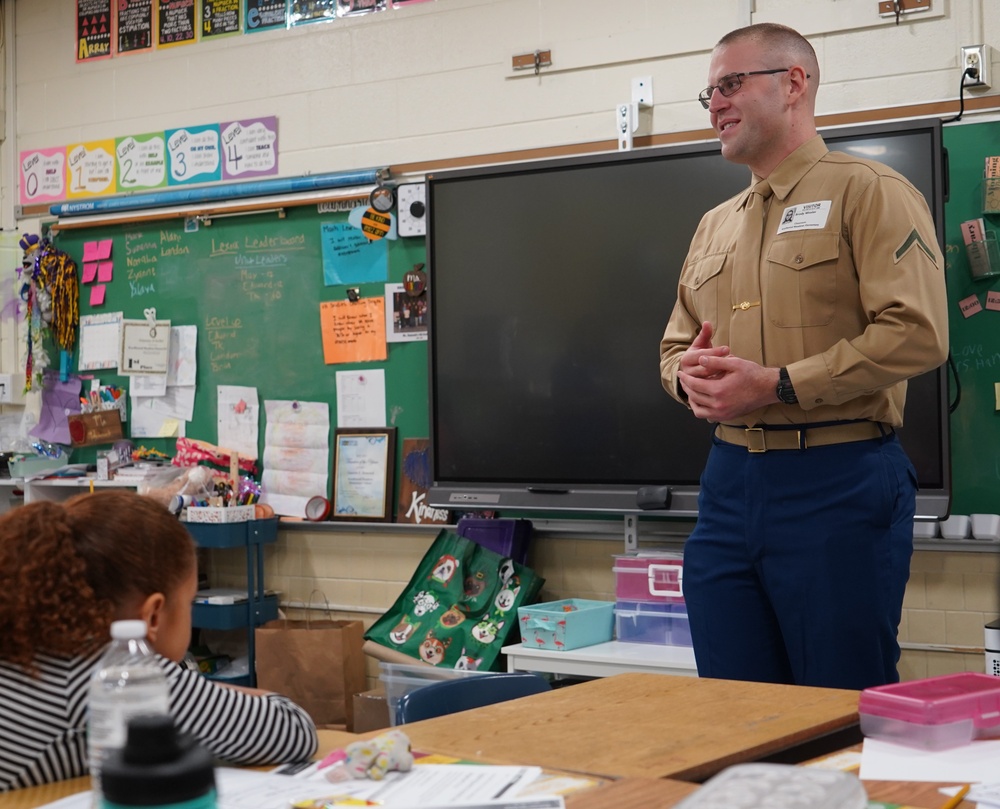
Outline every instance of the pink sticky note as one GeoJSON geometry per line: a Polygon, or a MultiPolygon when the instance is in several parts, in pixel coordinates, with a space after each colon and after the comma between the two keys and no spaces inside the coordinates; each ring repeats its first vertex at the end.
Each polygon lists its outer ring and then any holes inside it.
{"type": "Polygon", "coordinates": [[[983,311],[983,309],[977,295],[973,295],[959,301],[960,310],[965,318],[969,318],[971,316],[983,311]]]}
{"type": "Polygon", "coordinates": [[[1000,310],[1000,291],[987,290],[986,309],[991,310],[1000,310]]]}
{"type": "Polygon", "coordinates": [[[95,278],[98,268],[98,262],[94,261],[85,261],[83,267],[82,283],[91,283],[95,278]]]}
{"type": "Polygon", "coordinates": [[[97,243],[97,253],[96,258],[100,260],[110,259],[112,250],[112,239],[105,239],[97,243]]]}
{"type": "Polygon", "coordinates": [[[113,261],[100,261],[98,267],[98,281],[101,283],[111,283],[113,276],[113,261]]]}
{"type": "Polygon", "coordinates": [[[90,288],[90,306],[93,307],[103,305],[105,298],[106,287],[102,284],[96,284],[90,288]]]}
{"type": "Polygon", "coordinates": [[[83,261],[88,262],[96,260],[98,257],[98,243],[93,241],[84,242],[84,250],[83,261]]]}

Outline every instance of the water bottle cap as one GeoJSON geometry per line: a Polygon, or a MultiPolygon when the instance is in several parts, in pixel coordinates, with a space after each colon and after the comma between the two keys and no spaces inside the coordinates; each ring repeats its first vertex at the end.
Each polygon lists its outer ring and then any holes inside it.
{"type": "Polygon", "coordinates": [[[121,620],[112,622],[110,632],[112,639],[116,640],[145,639],[147,635],[147,626],[144,620],[121,620]]]}
{"type": "Polygon", "coordinates": [[[125,747],[110,750],[101,768],[101,788],[106,801],[119,806],[160,807],[186,803],[215,792],[213,755],[188,735],[178,733],[171,717],[165,714],[136,716],[129,720],[125,747]]]}

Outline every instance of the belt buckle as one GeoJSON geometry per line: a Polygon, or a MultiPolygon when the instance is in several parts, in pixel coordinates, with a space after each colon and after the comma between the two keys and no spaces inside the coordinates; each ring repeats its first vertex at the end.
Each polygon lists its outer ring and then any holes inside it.
{"type": "Polygon", "coordinates": [[[748,427],[745,430],[746,443],[748,452],[753,453],[763,453],[767,451],[763,428],[759,427],[754,428],[748,427]]]}

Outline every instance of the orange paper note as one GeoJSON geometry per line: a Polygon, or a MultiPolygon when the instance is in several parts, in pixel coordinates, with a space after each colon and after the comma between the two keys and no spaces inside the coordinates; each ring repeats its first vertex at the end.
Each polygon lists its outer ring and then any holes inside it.
{"type": "Polygon", "coordinates": [[[322,302],[320,306],[322,339],[325,364],[332,364],[385,360],[387,356],[384,315],[384,297],[372,297],[352,302],[348,300],[322,302]]]}

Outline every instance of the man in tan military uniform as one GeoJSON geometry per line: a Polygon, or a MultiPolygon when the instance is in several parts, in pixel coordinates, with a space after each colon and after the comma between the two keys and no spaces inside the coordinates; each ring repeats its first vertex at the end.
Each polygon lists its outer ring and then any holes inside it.
{"type": "Polygon", "coordinates": [[[685,547],[685,592],[700,675],[704,676],[857,688],[898,680],[897,630],[909,566],[916,487],[915,474],[893,430],[902,425],[907,379],[939,366],[947,357],[947,312],[942,258],[926,201],[906,179],[882,164],[828,151],[814,124],[819,68],[813,49],[796,31],[765,23],[728,33],[713,50],[708,86],[701,96],[727,159],[750,167],[752,188],[704,215],[680,276],[677,301],[660,344],[660,373],[665,389],[703,419],[718,425],[701,486],[698,523],[685,547]]]}

